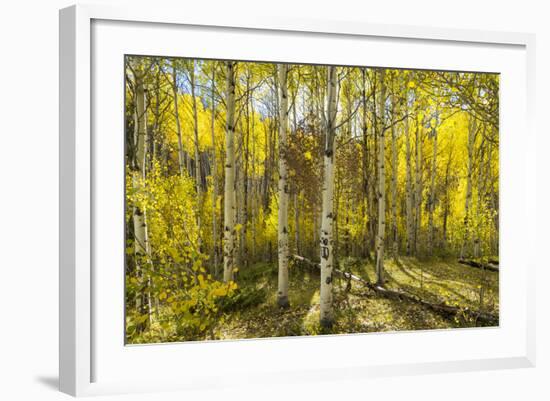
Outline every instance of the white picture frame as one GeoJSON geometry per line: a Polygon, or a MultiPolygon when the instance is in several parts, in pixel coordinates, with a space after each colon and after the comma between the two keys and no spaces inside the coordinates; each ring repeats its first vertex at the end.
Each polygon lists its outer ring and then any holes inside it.
{"type": "MultiPolygon", "coordinates": [[[[172,389],[198,389],[223,386],[245,385],[252,380],[257,383],[336,379],[344,377],[358,379],[379,376],[535,366],[534,263],[529,257],[535,231],[530,225],[535,215],[535,142],[533,126],[534,100],[534,35],[518,33],[471,31],[391,25],[375,25],[365,22],[310,20],[264,17],[243,21],[228,17],[184,15],[181,11],[150,8],[115,8],[107,6],[79,5],[60,10],[60,367],[60,390],[74,396],[140,391],[152,391],[172,389]],[[385,41],[384,46],[404,40],[409,46],[438,45],[444,55],[444,46],[454,46],[453,53],[477,48],[481,61],[486,47],[496,49],[517,62],[519,72],[509,71],[510,82],[514,82],[514,103],[508,104],[523,109],[507,127],[522,134],[522,145],[514,135],[501,153],[502,176],[509,170],[506,166],[519,160],[521,165],[513,176],[505,177],[511,184],[503,189],[503,215],[509,217],[502,230],[525,232],[522,249],[510,249],[501,256],[501,265],[506,266],[506,257],[519,261],[520,276],[503,275],[509,284],[516,283],[516,294],[511,294],[512,285],[502,285],[501,296],[511,301],[502,305],[516,314],[502,317],[501,327],[494,329],[342,336],[324,336],[313,341],[308,338],[143,346],[126,351],[123,343],[117,342],[122,360],[116,360],[118,351],[108,348],[102,339],[119,329],[111,324],[119,315],[106,316],[94,295],[107,276],[93,273],[102,257],[94,247],[101,221],[101,211],[97,212],[97,192],[106,193],[94,177],[101,176],[97,169],[98,153],[107,164],[116,160],[94,139],[94,128],[102,114],[94,109],[92,80],[104,68],[94,58],[105,46],[119,52],[128,52],[112,35],[107,46],[105,35],[131,32],[136,34],[150,27],[149,35],[160,38],[179,29],[198,29],[198,34],[233,32],[245,38],[261,32],[267,41],[280,35],[302,37],[306,40],[362,40],[385,41]],[[133,380],[111,373],[102,378],[101,366],[112,365],[113,371],[141,360],[160,367],[183,347],[189,358],[214,357],[216,352],[237,359],[241,380],[205,372],[199,365],[180,372],[183,377],[158,375],[147,380],[143,378],[133,380]],[[479,344],[479,349],[458,357],[463,350],[458,346],[456,353],[422,360],[412,353],[404,358],[385,358],[371,353],[373,359],[334,359],[325,367],[313,357],[320,346],[335,347],[347,344],[362,348],[366,343],[377,343],[376,347],[394,347],[406,349],[408,344],[437,348],[455,335],[465,344],[479,344]],[[290,370],[278,358],[283,350],[297,359],[290,370]],[[312,356],[310,363],[297,363],[306,355],[312,356]],[[246,370],[245,363],[256,363],[253,370],[246,370]],[[484,341],[496,347],[482,349],[484,341]],[[94,32],[99,38],[94,42],[94,32]]],[[[390,60],[391,66],[421,67],[418,61],[403,59],[407,55],[390,60]]],[[[179,55],[155,48],[153,38],[144,51],[148,54],[179,55]]],[[[451,55],[436,66],[442,69],[454,69],[451,55]]],[[[106,288],[104,298],[116,305],[115,295],[106,288]]],[[[286,55],[288,61],[299,60],[302,55],[286,55]]],[[[213,48],[220,59],[229,54],[213,48]]],[[[503,89],[503,101],[513,95],[503,89]]],[[[513,243],[510,237],[501,239],[501,244],[513,243]]],[[[271,57],[258,54],[259,60],[271,57]]],[[[122,102],[117,113],[122,116],[122,102]]],[[[115,209],[123,206],[114,202],[115,209]]]]}

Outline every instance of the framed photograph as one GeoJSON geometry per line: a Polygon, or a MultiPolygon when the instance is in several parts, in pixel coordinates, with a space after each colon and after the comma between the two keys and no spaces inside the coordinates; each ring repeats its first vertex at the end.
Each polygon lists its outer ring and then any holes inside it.
{"type": "Polygon", "coordinates": [[[533,230],[535,175],[533,118],[534,36],[525,34],[374,25],[366,23],[265,18],[243,21],[228,18],[191,16],[151,9],[74,6],[60,11],[60,390],[73,395],[187,389],[317,380],[534,366],[535,359],[533,230]]]}

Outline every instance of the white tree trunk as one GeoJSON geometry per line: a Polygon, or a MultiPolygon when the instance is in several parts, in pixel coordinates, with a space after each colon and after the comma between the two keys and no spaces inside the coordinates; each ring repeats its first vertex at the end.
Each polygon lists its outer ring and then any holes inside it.
{"type": "Polygon", "coordinates": [[[232,281],[235,267],[235,240],[236,236],[235,225],[235,128],[235,64],[232,62],[227,62],[226,67],[227,81],[226,106],[227,104],[226,123],[226,146],[225,169],[224,220],[224,282],[232,281]]]}
{"type": "Polygon", "coordinates": [[[418,253],[421,240],[422,224],[422,203],[423,181],[423,173],[422,169],[423,159],[423,155],[422,151],[423,141],[422,137],[423,133],[423,121],[417,118],[416,125],[416,161],[415,166],[416,170],[415,199],[415,212],[414,235],[414,249],[415,253],[418,253]]]}
{"type": "MultiPolygon", "coordinates": [[[[405,120],[405,130],[406,152],[406,242],[407,240],[406,249],[407,255],[411,255],[413,251],[413,223],[414,219],[413,212],[413,184],[412,177],[411,156],[410,133],[409,119],[408,116],[405,120]]],[[[408,109],[406,111],[408,114],[408,109]]]]}
{"type": "Polygon", "coordinates": [[[366,217],[365,221],[362,225],[363,238],[362,239],[363,255],[368,257],[370,260],[369,237],[370,214],[369,212],[371,205],[369,194],[370,190],[369,162],[368,143],[367,107],[366,84],[366,68],[361,68],[362,84],[361,91],[362,113],[362,119],[361,123],[362,127],[362,181],[363,197],[361,218],[366,217]]]}
{"type": "MultiPolygon", "coordinates": [[[[255,178],[252,181],[252,194],[251,217],[251,223],[252,245],[251,256],[253,261],[256,262],[256,244],[257,240],[256,235],[256,220],[258,204],[258,184],[255,178]]],[[[256,145],[255,122],[255,115],[254,104],[251,96],[251,117],[252,149],[252,164],[251,166],[254,178],[256,171],[256,145]]]]}
{"type": "MultiPolygon", "coordinates": [[[[146,134],[145,117],[145,96],[144,87],[140,76],[136,76],[136,105],[135,128],[135,141],[136,145],[135,168],[133,175],[133,184],[134,188],[139,189],[140,185],[140,181],[144,180],[146,172],[145,169],[145,139],[146,134]]],[[[142,256],[146,254],[146,240],[144,215],[143,211],[136,207],[133,213],[135,241],[135,248],[136,254],[142,256]]]]}
{"type": "Polygon", "coordinates": [[[214,277],[218,277],[218,230],[216,206],[218,195],[217,159],[215,135],[215,116],[216,112],[215,97],[215,66],[212,71],[211,86],[211,100],[212,104],[211,117],[211,130],[212,152],[212,177],[213,181],[212,202],[212,226],[213,230],[212,239],[212,260],[214,268],[214,277]]]}
{"type": "Polygon", "coordinates": [[[433,129],[433,152],[432,159],[431,174],[429,214],[428,231],[429,229],[428,248],[429,255],[433,254],[434,236],[434,221],[435,197],[435,183],[437,171],[437,132],[435,126],[433,129]]]}
{"type": "Polygon", "coordinates": [[[185,161],[183,145],[182,140],[182,136],[180,120],[179,116],[178,103],[177,78],[177,71],[174,59],[172,62],[172,77],[173,81],[172,83],[174,106],[174,115],[176,123],[177,136],[178,140],[178,164],[180,176],[183,176],[185,161]]]}
{"type": "Polygon", "coordinates": [[[190,79],[192,103],[193,117],[194,142],[195,164],[195,181],[197,197],[196,218],[199,235],[198,236],[198,248],[201,249],[202,240],[201,239],[201,213],[202,209],[201,207],[202,203],[201,176],[200,150],[199,145],[198,120],[198,114],[195,90],[195,62],[194,59],[190,67],[190,79]]]}
{"type": "Polygon", "coordinates": [[[386,194],[385,193],[385,131],[384,127],[385,103],[385,69],[380,69],[380,82],[381,88],[379,102],[379,114],[378,123],[379,127],[378,172],[378,228],[376,248],[377,250],[376,263],[377,285],[384,285],[384,251],[386,218],[385,213],[386,194]]]}
{"type": "Polygon", "coordinates": [[[392,209],[392,225],[391,229],[392,243],[392,254],[395,259],[398,255],[398,236],[397,213],[397,185],[398,163],[397,137],[396,116],[398,113],[398,106],[395,94],[392,94],[392,125],[391,134],[392,140],[391,144],[392,158],[392,179],[391,183],[392,209]]]}
{"type": "Polygon", "coordinates": [[[328,96],[326,132],[326,139],[324,155],[324,172],[322,194],[322,215],[320,239],[321,253],[321,263],[320,267],[321,273],[320,300],[320,322],[321,326],[328,328],[332,327],[334,319],[332,305],[333,238],[334,213],[333,208],[334,197],[335,157],[334,147],[337,104],[337,88],[336,67],[330,66],[328,69],[328,96]]]}
{"type": "MultiPolygon", "coordinates": [[[[143,184],[146,177],[146,150],[147,135],[146,124],[145,91],[143,81],[141,75],[136,74],[135,79],[136,112],[135,113],[135,142],[136,146],[135,167],[132,176],[132,182],[134,190],[139,190],[143,184]]],[[[136,271],[139,281],[144,281],[149,288],[150,280],[144,276],[143,267],[149,263],[149,248],[147,226],[146,210],[138,207],[133,207],[134,243],[134,250],[136,258],[136,271]]],[[[150,323],[152,318],[150,296],[148,288],[145,293],[138,295],[136,305],[140,314],[142,313],[146,303],[150,323]]]]}
{"type": "MultiPolygon", "coordinates": [[[[476,214],[478,219],[481,218],[485,208],[486,189],[487,181],[487,174],[484,177],[484,173],[488,173],[484,168],[485,150],[485,139],[483,138],[479,146],[478,161],[477,197],[477,201],[476,214]]],[[[475,230],[473,241],[474,245],[474,258],[480,258],[482,255],[481,230],[483,228],[478,226],[475,230]]],[[[490,144],[489,142],[488,147],[488,156],[490,159],[490,144]]],[[[483,126],[484,132],[482,137],[486,137],[485,126],[483,126]]]]}
{"type": "Polygon", "coordinates": [[[472,181],[473,167],[474,147],[477,128],[477,121],[474,117],[470,116],[469,132],[468,139],[468,153],[467,176],[467,182],[465,204],[464,231],[464,236],[459,257],[462,259],[466,256],[466,249],[470,240],[470,235],[469,230],[470,222],[472,190],[472,181]]]}
{"type": "Polygon", "coordinates": [[[449,152],[445,170],[444,188],[445,192],[444,196],[442,226],[442,245],[444,250],[447,250],[447,228],[448,218],[450,210],[450,193],[449,185],[451,164],[453,160],[453,146],[451,146],[449,152]]]}
{"type": "Polygon", "coordinates": [[[278,191],[279,197],[278,220],[278,283],[277,302],[280,307],[289,307],[288,291],[289,285],[288,272],[289,250],[288,211],[289,197],[288,171],[287,164],[287,141],[288,119],[288,99],[287,84],[288,66],[285,64],[278,64],[279,93],[280,95],[279,104],[279,174],[278,191]]]}

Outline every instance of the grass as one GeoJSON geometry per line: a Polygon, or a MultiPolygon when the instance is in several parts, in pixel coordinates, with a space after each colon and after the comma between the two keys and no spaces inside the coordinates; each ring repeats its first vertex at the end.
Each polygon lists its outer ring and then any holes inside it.
{"type": "MultiPolygon", "coordinates": [[[[335,324],[330,331],[322,330],[319,324],[319,275],[296,266],[291,266],[289,296],[291,309],[281,309],[276,305],[277,265],[261,263],[250,266],[239,273],[238,280],[241,296],[224,309],[228,318],[217,328],[221,339],[236,339],[291,336],[434,329],[442,329],[480,326],[480,323],[461,316],[449,318],[420,305],[405,301],[385,298],[355,282],[347,292],[345,280],[334,278],[334,293],[335,324]]],[[[444,302],[450,305],[498,314],[498,273],[472,268],[450,259],[432,259],[420,261],[415,258],[403,257],[397,260],[386,260],[385,265],[387,287],[407,292],[434,303],[444,302]],[[480,292],[483,292],[483,303],[480,304],[480,292]]],[[[348,258],[341,262],[340,269],[349,271],[374,283],[375,273],[373,264],[365,261],[348,258]]]]}

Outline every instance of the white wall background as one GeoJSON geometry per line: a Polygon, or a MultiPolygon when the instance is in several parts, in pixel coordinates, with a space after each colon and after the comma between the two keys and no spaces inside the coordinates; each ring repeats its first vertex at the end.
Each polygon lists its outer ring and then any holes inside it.
{"type": "MultiPolygon", "coordinates": [[[[58,286],[58,9],[73,4],[66,0],[3,1],[0,13],[0,326],[0,400],[55,400],[69,398],[57,392],[58,286]]],[[[538,206],[540,217],[538,221],[539,261],[537,276],[537,332],[538,364],[534,369],[374,379],[361,382],[332,382],[322,386],[307,384],[281,389],[272,388],[192,394],[158,394],[109,397],[105,399],[160,400],[187,397],[198,400],[213,399],[263,400],[326,399],[379,399],[466,400],[488,399],[549,400],[550,354],[548,344],[550,336],[549,291],[550,279],[548,258],[544,251],[548,248],[550,221],[546,210],[550,193],[545,186],[550,168],[550,140],[545,117],[550,109],[548,97],[550,69],[550,30],[544,1],[465,0],[446,2],[439,0],[395,0],[385,1],[357,0],[278,0],[274,1],[218,0],[195,2],[149,0],[150,5],[158,8],[162,4],[180,4],[181,12],[239,14],[268,13],[301,17],[345,20],[360,19],[370,22],[528,32],[537,33],[537,120],[539,181],[538,206]]],[[[96,3],[131,4],[130,0],[96,1],[96,3]]]]}

